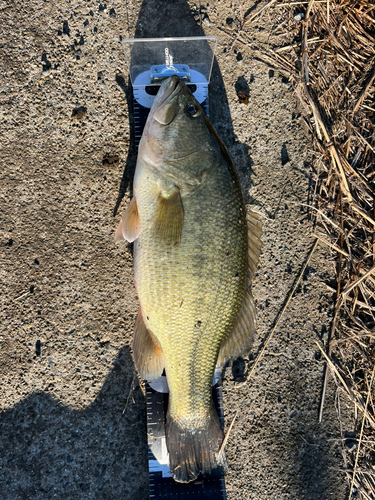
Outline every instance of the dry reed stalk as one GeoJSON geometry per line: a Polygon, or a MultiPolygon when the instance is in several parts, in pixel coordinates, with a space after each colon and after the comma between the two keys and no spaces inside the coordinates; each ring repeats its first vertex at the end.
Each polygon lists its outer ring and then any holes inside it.
{"type": "Polygon", "coordinates": [[[331,243],[321,236],[317,234],[314,234],[318,239],[327,245],[332,248],[339,253],[347,257],[349,257],[349,256],[348,252],[345,251],[340,248],[336,245],[331,243]]]}
{"type": "MultiPolygon", "coordinates": [[[[329,340],[323,353],[327,361],[327,370],[359,411],[366,417],[358,431],[361,440],[375,438],[375,415],[372,390],[364,384],[374,369],[375,355],[375,207],[375,2],[371,0],[305,0],[301,2],[281,0],[277,2],[269,2],[244,23],[249,23],[271,6],[286,28],[283,39],[277,37],[274,44],[271,37],[268,47],[255,53],[257,59],[286,76],[293,86],[305,113],[305,123],[314,137],[315,148],[321,159],[316,164],[314,198],[315,227],[319,234],[318,238],[338,255],[335,297],[336,305],[329,340]]],[[[375,499],[375,450],[365,446],[358,446],[356,455],[343,449],[346,474],[351,490],[355,487],[359,499],[375,499]]],[[[322,419],[324,400],[323,394],[320,413],[322,419]]],[[[324,389],[328,380],[326,375],[324,382],[324,389]]]]}
{"type": "Polygon", "coordinates": [[[253,19],[259,15],[264,11],[273,5],[277,0],[270,0],[267,4],[249,18],[244,22],[244,26],[250,23],[253,19]]]}
{"type": "Polygon", "coordinates": [[[357,473],[357,468],[360,449],[360,447],[363,435],[364,426],[367,414],[367,409],[371,390],[374,376],[375,368],[375,364],[372,371],[372,372],[370,384],[367,395],[365,408],[363,416],[361,428],[359,441],[358,444],[357,451],[354,468],[353,472],[353,476],[350,489],[349,500],[351,500],[352,496],[356,473],[357,473]]]}

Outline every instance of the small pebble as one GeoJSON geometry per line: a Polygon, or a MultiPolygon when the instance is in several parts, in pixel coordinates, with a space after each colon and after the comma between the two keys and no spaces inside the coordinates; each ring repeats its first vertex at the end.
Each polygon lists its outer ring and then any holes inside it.
{"type": "Polygon", "coordinates": [[[76,120],[82,120],[86,117],[87,113],[87,109],[85,106],[81,106],[73,109],[72,114],[72,118],[76,120]]]}
{"type": "Polygon", "coordinates": [[[353,441],[347,440],[346,443],[347,448],[351,451],[353,451],[357,448],[357,444],[353,441]]]}
{"type": "Polygon", "coordinates": [[[299,13],[295,15],[294,18],[297,21],[302,21],[302,20],[304,17],[304,13],[299,13]]]}
{"type": "Polygon", "coordinates": [[[203,20],[203,24],[207,26],[210,26],[210,21],[207,15],[206,15],[203,20]]]}
{"type": "Polygon", "coordinates": [[[237,93],[238,98],[240,102],[246,105],[248,105],[249,101],[249,93],[245,91],[242,90],[238,90],[237,93]]]}
{"type": "Polygon", "coordinates": [[[236,27],[236,25],[233,19],[231,18],[227,18],[226,21],[226,25],[230,30],[234,30],[236,27]]]}

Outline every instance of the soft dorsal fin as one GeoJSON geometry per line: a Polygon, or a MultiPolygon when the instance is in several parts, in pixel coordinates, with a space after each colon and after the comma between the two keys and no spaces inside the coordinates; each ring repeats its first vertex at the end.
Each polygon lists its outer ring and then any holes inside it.
{"type": "Polygon", "coordinates": [[[262,243],[261,241],[262,231],[262,216],[256,212],[250,211],[246,213],[247,217],[248,239],[249,276],[250,283],[254,277],[258,266],[262,243]]]}
{"type": "Polygon", "coordinates": [[[134,196],[131,201],[123,215],[121,220],[115,232],[114,239],[116,243],[126,240],[129,242],[133,242],[134,240],[138,238],[140,231],[140,226],[138,209],[136,199],[134,196]]]}
{"type": "Polygon", "coordinates": [[[134,328],[133,341],[133,356],[136,367],[141,377],[150,381],[156,379],[161,376],[164,368],[164,363],[161,348],[153,334],[147,328],[143,320],[141,308],[140,307],[134,328]]]}
{"type": "Polygon", "coordinates": [[[237,358],[247,354],[250,350],[254,339],[256,323],[256,309],[254,300],[249,287],[246,291],[244,303],[234,328],[230,335],[223,341],[221,345],[217,362],[218,366],[223,366],[228,360],[237,358]]]}
{"type": "Polygon", "coordinates": [[[152,226],[153,233],[156,239],[160,240],[164,243],[175,244],[180,242],[184,217],[184,213],[182,201],[179,188],[176,186],[174,190],[170,196],[166,197],[160,192],[157,202],[156,210],[153,219],[153,228],[152,226]]]}
{"type": "Polygon", "coordinates": [[[229,359],[235,359],[242,355],[246,355],[250,350],[254,339],[256,324],[256,309],[254,299],[251,292],[251,283],[256,271],[258,265],[261,248],[261,239],[262,229],[261,216],[254,212],[247,213],[248,235],[248,258],[249,266],[248,270],[249,274],[248,285],[246,289],[243,306],[239,314],[234,328],[230,335],[222,342],[219,353],[217,364],[221,366],[225,364],[229,359]]]}

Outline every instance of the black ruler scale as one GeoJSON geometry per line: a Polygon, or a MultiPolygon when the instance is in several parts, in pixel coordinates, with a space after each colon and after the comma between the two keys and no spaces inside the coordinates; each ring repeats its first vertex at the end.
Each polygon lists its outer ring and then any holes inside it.
{"type": "MultiPolygon", "coordinates": [[[[174,481],[169,470],[169,463],[165,435],[165,422],[168,403],[168,388],[165,376],[146,384],[147,418],[149,478],[149,500],[167,499],[180,500],[186,499],[227,500],[223,469],[219,467],[209,476],[200,476],[196,481],[186,484],[181,484],[174,481]]],[[[160,81],[158,85],[150,79],[150,85],[145,85],[144,81],[146,74],[141,77],[142,85],[133,84],[133,101],[135,136],[135,142],[137,150],[152,103],[160,87],[160,81]]],[[[224,428],[222,398],[221,371],[216,369],[214,382],[212,390],[214,402],[220,418],[222,428],[224,428]]],[[[198,84],[185,82],[200,103],[207,116],[209,115],[208,96],[208,84],[198,84]]],[[[181,71],[177,74],[181,79],[186,80],[181,71]]],[[[188,66],[184,67],[180,65],[180,69],[189,71],[188,66]]],[[[152,67],[148,74],[152,76],[152,70],[156,67],[152,67]]]]}

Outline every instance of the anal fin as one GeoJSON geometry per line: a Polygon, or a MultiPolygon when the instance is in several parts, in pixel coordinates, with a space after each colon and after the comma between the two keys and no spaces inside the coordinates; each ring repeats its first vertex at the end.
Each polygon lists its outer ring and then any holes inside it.
{"type": "Polygon", "coordinates": [[[136,199],[134,196],[131,201],[123,215],[121,220],[116,230],[114,237],[114,241],[117,243],[125,240],[131,242],[138,238],[140,231],[140,226],[138,209],[136,199]]]}
{"type": "Polygon", "coordinates": [[[164,243],[175,244],[180,242],[184,217],[184,213],[182,201],[179,188],[176,185],[175,189],[170,196],[166,197],[161,193],[159,195],[153,221],[153,233],[156,239],[160,240],[164,243]]]}
{"type": "Polygon", "coordinates": [[[157,341],[153,334],[147,328],[143,320],[141,308],[140,307],[135,324],[133,338],[133,358],[137,369],[141,377],[150,381],[156,379],[161,376],[164,368],[164,362],[161,348],[157,345],[157,341]]]}

